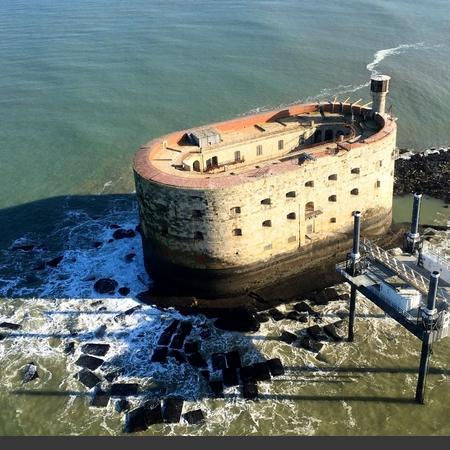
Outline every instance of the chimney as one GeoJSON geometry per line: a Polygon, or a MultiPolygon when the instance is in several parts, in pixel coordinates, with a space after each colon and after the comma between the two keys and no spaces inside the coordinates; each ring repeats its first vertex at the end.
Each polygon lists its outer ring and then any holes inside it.
{"type": "Polygon", "coordinates": [[[372,110],[374,113],[385,114],[385,109],[386,99],[389,89],[390,77],[386,75],[377,75],[371,75],[371,81],[370,88],[372,95],[372,110]]]}

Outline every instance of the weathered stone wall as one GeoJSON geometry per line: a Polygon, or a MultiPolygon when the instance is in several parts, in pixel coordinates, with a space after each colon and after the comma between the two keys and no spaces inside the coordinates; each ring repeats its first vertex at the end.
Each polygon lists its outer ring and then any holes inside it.
{"type": "Polygon", "coordinates": [[[313,243],[350,230],[353,222],[352,213],[358,209],[372,217],[379,215],[388,227],[392,207],[395,137],[395,130],[383,138],[366,144],[356,146],[349,151],[342,151],[337,155],[324,156],[300,165],[294,160],[292,169],[272,176],[268,171],[246,183],[218,189],[193,189],[159,184],[143,178],[136,172],[136,191],[139,199],[142,228],[147,254],[154,252],[175,264],[194,269],[228,269],[264,262],[282,254],[292,252],[313,243]],[[314,202],[314,210],[323,212],[312,219],[305,219],[305,207],[308,202],[314,202]],[[304,186],[308,182],[313,181],[313,187],[304,186]],[[260,202],[270,198],[270,205],[260,202]]]}

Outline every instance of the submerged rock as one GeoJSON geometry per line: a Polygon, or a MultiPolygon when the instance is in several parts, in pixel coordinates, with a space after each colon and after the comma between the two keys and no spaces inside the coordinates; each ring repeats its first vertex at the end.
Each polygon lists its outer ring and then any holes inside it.
{"type": "Polygon", "coordinates": [[[27,383],[38,378],[39,378],[37,367],[33,362],[29,362],[31,363],[26,364],[23,370],[22,371],[22,379],[23,383],[27,383]]]}
{"type": "Polygon", "coordinates": [[[324,340],[328,340],[327,335],[326,335],[321,327],[317,325],[313,325],[313,326],[306,328],[306,331],[310,337],[318,341],[324,340]]]}
{"type": "Polygon", "coordinates": [[[134,396],[138,394],[139,390],[139,385],[135,383],[115,383],[111,385],[109,394],[110,393],[111,397],[119,397],[134,396]]]}
{"type": "Polygon", "coordinates": [[[225,369],[227,367],[225,355],[224,353],[213,353],[211,357],[212,363],[212,367],[214,371],[225,369]]]}
{"type": "Polygon", "coordinates": [[[177,423],[180,421],[184,400],[179,397],[169,397],[164,400],[162,409],[163,419],[165,423],[177,423]]]}
{"type": "Polygon", "coordinates": [[[262,313],[258,313],[256,317],[259,322],[262,323],[268,322],[270,319],[270,318],[269,314],[265,312],[260,312],[262,313]]]}
{"type": "Polygon", "coordinates": [[[236,368],[226,368],[222,370],[223,377],[223,381],[224,385],[228,387],[235,386],[239,385],[239,380],[236,368]]]}
{"type": "Polygon", "coordinates": [[[223,387],[223,382],[218,380],[214,380],[216,381],[211,381],[210,380],[209,385],[214,397],[217,398],[223,398],[224,394],[223,393],[224,385],[223,387]]]}
{"type": "Polygon", "coordinates": [[[94,373],[87,369],[83,369],[75,375],[75,378],[79,380],[80,382],[89,388],[93,388],[94,387],[101,382],[101,379],[94,374],[94,373]]]}
{"type": "Polygon", "coordinates": [[[328,324],[323,327],[324,332],[334,340],[334,341],[339,342],[343,340],[344,338],[342,331],[337,328],[336,328],[335,324],[328,324]]]}
{"type": "Polygon", "coordinates": [[[247,309],[240,308],[226,312],[214,322],[214,326],[217,328],[228,331],[251,332],[259,331],[260,324],[255,314],[247,309]]]}
{"type": "Polygon", "coordinates": [[[203,412],[200,408],[196,410],[190,411],[184,414],[183,417],[190,425],[195,425],[204,424],[205,422],[205,417],[203,412]]]}
{"type": "Polygon", "coordinates": [[[114,294],[116,289],[118,285],[117,281],[107,278],[103,278],[98,280],[97,280],[94,285],[94,289],[97,293],[102,294],[114,294]]]}
{"type": "Polygon", "coordinates": [[[245,382],[242,387],[242,395],[244,399],[250,400],[254,400],[258,398],[258,387],[256,383],[254,382],[245,382]]]}
{"type": "Polygon", "coordinates": [[[130,288],[126,287],[121,287],[118,289],[118,293],[122,296],[127,296],[130,292],[130,288]]]}
{"type": "Polygon", "coordinates": [[[20,328],[22,326],[19,324],[7,322],[1,322],[0,324],[0,328],[3,328],[11,330],[16,330],[20,328]]]}
{"type": "Polygon", "coordinates": [[[151,425],[157,423],[162,423],[163,421],[162,413],[161,409],[161,405],[159,401],[150,401],[152,402],[147,402],[143,405],[131,411],[127,412],[125,420],[125,424],[124,431],[128,433],[144,431],[151,425]]]}
{"type": "Polygon", "coordinates": [[[294,334],[290,332],[286,331],[282,331],[282,333],[280,337],[280,340],[288,344],[291,344],[297,340],[297,336],[294,334]]]}
{"type": "Polygon", "coordinates": [[[238,350],[235,350],[228,352],[225,354],[227,365],[230,368],[241,368],[242,366],[241,358],[238,350]]]}
{"type": "Polygon", "coordinates": [[[252,383],[256,382],[256,375],[255,368],[252,366],[245,366],[240,369],[240,377],[243,383],[248,383],[246,382],[252,383]]]}
{"type": "Polygon", "coordinates": [[[323,344],[307,336],[304,336],[300,341],[300,347],[304,348],[305,349],[314,353],[318,353],[323,347],[323,344]]]}
{"type": "Polygon", "coordinates": [[[134,230],[130,229],[124,229],[120,228],[115,231],[114,230],[113,237],[114,239],[119,240],[127,238],[134,238],[136,234],[134,230]]]}
{"type": "Polygon", "coordinates": [[[81,346],[81,350],[83,353],[87,353],[91,355],[100,356],[105,356],[109,350],[110,346],[109,344],[97,343],[86,343],[81,346]]]}
{"type": "Polygon", "coordinates": [[[66,344],[64,348],[64,353],[69,354],[74,354],[75,350],[75,343],[76,342],[72,341],[67,343],[66,344]]]}
{"type": "Polygon", "coordinates": [[[184,344],[184,351],[187,353],[194,353],[199,351],[200,347],[200,342],[198,341],[189,341],[184,344]]]}
{"type": "Polygon", "coordinates": [[[103,364],[104,360],[93,356],[85,355],[81,355],[75,363],[77,365],[91,370],[95,370],[103,364]]]}
{"type": "Polygon", "coordinates": [[[54,268],[57,267],[62,260],[63,260],[64,256],[63,255],[52,259],[52,260],[46,262],[46,266],[54,268]]]}
{"type": "Polygon", "coordinates": [[[168,357],[170,357],[174,358],[177,362],[182,364],[187,362],[186,356],[180,351],[175,349],[171,349],[168,353],[168,357]]]}
{"type": "Polygon", "coordinates": [[[285,370],[281,361],[279,358],[274,358],[267,361],[267,364],[269,368],[270,372],[272,376],[280,376],[285,374],[285,370]]]}
{"type": "Polygon", "coordinates": [[[269,310],[268,313],[275,321],[279,321],[285,318],[285,316],[282,312],[275,308],[273,308],[269,310]]]}
{"type": "Polygon", "coordinates": [[[16,245],[11,248],[11,249],[15,251],[17,250],[26,251],[30,251],[34,249],[35,245],[31,244],[26,244],[28,245],[16,245]]]}
{"type": "Polygon", "coordinates": [[[207,363],[203,357],[199,352],[188,354],[187,358],[189,362],[193,367],[200,368],[204,368],[208,367],[207,363]]]}
{"type": "Polygon", "coordinates": [[[266,362],[262,362],[258,363],[254,363],[253,365],[255,377],[257,381],[269,381],[271,380],[271,376],[268,363],[266,362]]]}
{"type": "Polygon", "coordinates": [[[166,347],[157,347],[154,351],[151,360],[153,362],[157,362],[161,363],[165,362],[168,355],[168,348],[166,347]]]}
{"type": "Polygon", "coordinates": [[[90,406],[97,407],[105,407],[107,406],[109,402],[110,396],[98,386],[97,386],[94,391],[93,395],[90,402],[90,406]]]}
{"type": "Polygon", "coordinates": [[[115,404],[115,410],[119,413],[129,410],[130,406],[131,406],[129,401],[124,398],[120,398],[115,404]]]}
{"type": "Polygon", "coordinates": [[[306,312],[310,314],[316,314],[317,312],[310,306],[304,301],[303,301],[294,305],[294,309],[298,312],[303,313],[301,312],[306,312]]]}

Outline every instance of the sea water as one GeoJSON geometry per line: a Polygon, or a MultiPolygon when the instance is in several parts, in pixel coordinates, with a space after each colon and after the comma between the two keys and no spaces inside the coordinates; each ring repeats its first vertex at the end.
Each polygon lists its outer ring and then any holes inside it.
{"type": "MultiPolygon", "coordinates": [[[[180,317],[175,310],[162,311],[145,305],[133,314],[116,320],[116,315],[137,304],[135,295],[151,286],[151,278],[145,273],[139,237],[110,242],[115,225],[133,229],[138,222],[131,168],[132,157],[139,145],[163,133],[298,102],[334,99],[369,101],[368,80],[372,73],[386,73],[393,76],[388,104],[398,119],[398,146],[418,149],[450,145],[450,135],[445,119],[450,115],[449,2],[436,0],[414,4],[406,1],[346,2],[275,0],[222,1],[75,0],[1,0],[0,5],[0,294],[0,319],[22,324],[0,342],[0,434],[121,434],[124,416],[115,412],[112,400],[106,410],[89,407],[90,391],[72,377],[80,369],[75,364],[82,342],[101,340],[112,345],[106,357],[106,368],[123,367],[122,381],[137,381],[150,392],[165,390],[185,397],[184,412],[201,407],[206,412],[205,426],[161,425],[150,427],[146,434],[246,435],[251,434],[449,434],[450,345],[447,339],[435,344],[427,386],[427,407],[418,407],[413,402],[420,342],[362,298],[358,300],[355,343],[327,343],[319,356],[279,341],[282,330],[297,332],[304,326],[287,320],[266,322],[257,333],[243,334],[219,331],[205,316],[192,317],[194,338],[207,329],[210,337],[201,342],[205,357],[222,350],[239,349],[245,364],[275,357],[281,358],[287,370],[284,376],[259,384],[260,400],[244,401],[236,388],[227,388],[224,399],[211,399],[204,378],[189,365],[148,363],[160,333],[171,318],[180,317]],[[93,278],[112,277],[131,291],[129,295],[100,296],[93,289],[93,278]],[[19,373],[29,361],[37,364],[40,378],[24,385],[19,373]],[[39,269],[43,262],[63,255],[59,266],[39,269]],[[34,244],[32,251],[12,250],[15,245],[34,244]],[[64,353],[66,343],[75,342],[75,355],[64,353]]],[[[423,223],[448,224],[449,214],[442,201],[424,200],[423,223]]],[[[347,306],[342,300],[321,308],[325,323],[335,321],[347,306]]],[[[411,198],[396,199],[394,215],[397,221],[409,220],[411,198]]],[[[449,254],[449,235],[441,231],[433,240],[449,254]]]]}

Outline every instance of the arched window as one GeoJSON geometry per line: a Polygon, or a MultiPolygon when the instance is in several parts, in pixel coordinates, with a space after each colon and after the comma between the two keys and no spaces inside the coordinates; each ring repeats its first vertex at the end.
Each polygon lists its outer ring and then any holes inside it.
{"type": "Polygon", "coordinates": [[[352,168],[351,170],[351,174],[360,174],[360,168],[352,168]]]}
{"type": "Polygon", "coordinates": [[[263,222],[262,225],[264,227],[271,227],[272,225],[271,220],[267,220],[263,222]]]}
{"type": "Polygon", "coordinates": [[[337,201],[337,197],[336,195],[332,195],[328,197],[328,201],[332,202],[336,202],[337,201]]]}
{"type": "Polygon", "coordinates": [[[337,179],[337,174],[333,174],[328,176],[328,180],[331,180],[336,181],[337,179]]]}
{"type": "Polygon", "coordinates": [[[241,212],[241,207],[237,206],[230,209],[230,210],[232,214],[240,214],[241,212]]]}
{"type": "Polygon", "coordinates": [[[314,187],[314,181],[309,181],[305,183],[305,187],[314,187]]]}
{"type": "Polygon", "coordinates": [[[204,236],[203,238],[203,233],[198,231],[194,233],[194,239],[197,240],[203,240],[204,236]]]}
{"type": "Polygon", "coordinates": [[[309,202],[305,204],[305,213],[306,215],[310,214],[314,212],[314,202],[309,202]]]}
{"type": "Polygon", "coordinates": [[[325,132],[325,141],[328,141],[333,139],[333,130],[331,129],[327,129],[325,132]]]}
{"type": "Polygon", "coordinates": [[[318,129],[317,129],[314,134],[313,137],[313,143],[318,143],[322,141],[322,130],[318,129]]]}
{"type": "Polygon", "coordinates": [[[359,195],[359,190],[356,188],[355,188],[351,190],[351,195],[359,195]]]}
{"type": "Polygon", "coordinates": [[[242,230],[238,228],[234,228],[232,232],[233,236],[242,236],[242,230]]]}
{"type": "Polygon", "coordinates": [[[286,198],[294,198],[296,197],[296,193],[295,191],[291,191],[286,193],[286,198]]]}
{"type": "Polygon", "coordinates": [[[261,200],[260,204],[261,203],[263,205],[271,205],[271,199],[269,198],[268,198],[261,200]]]}
{"type": "Polygon", "coordinates": [[[336,223],[336,219],[337,218],[334,217],[330,218],[330,223],[336,223]]]}
{"type": "Polygon", "coordinates": [[[292,213],[287,214],[287,219],[290,220],[295,220],[296,218],[296,216],[295,212],[290,212],[292,213]]]}
{"type": "Polygon", "coordinates": [[[200,163],[197,159],[195,162],[194,160],[193,166],[193,170],[197,172],[200,172],[200,163]]]}

